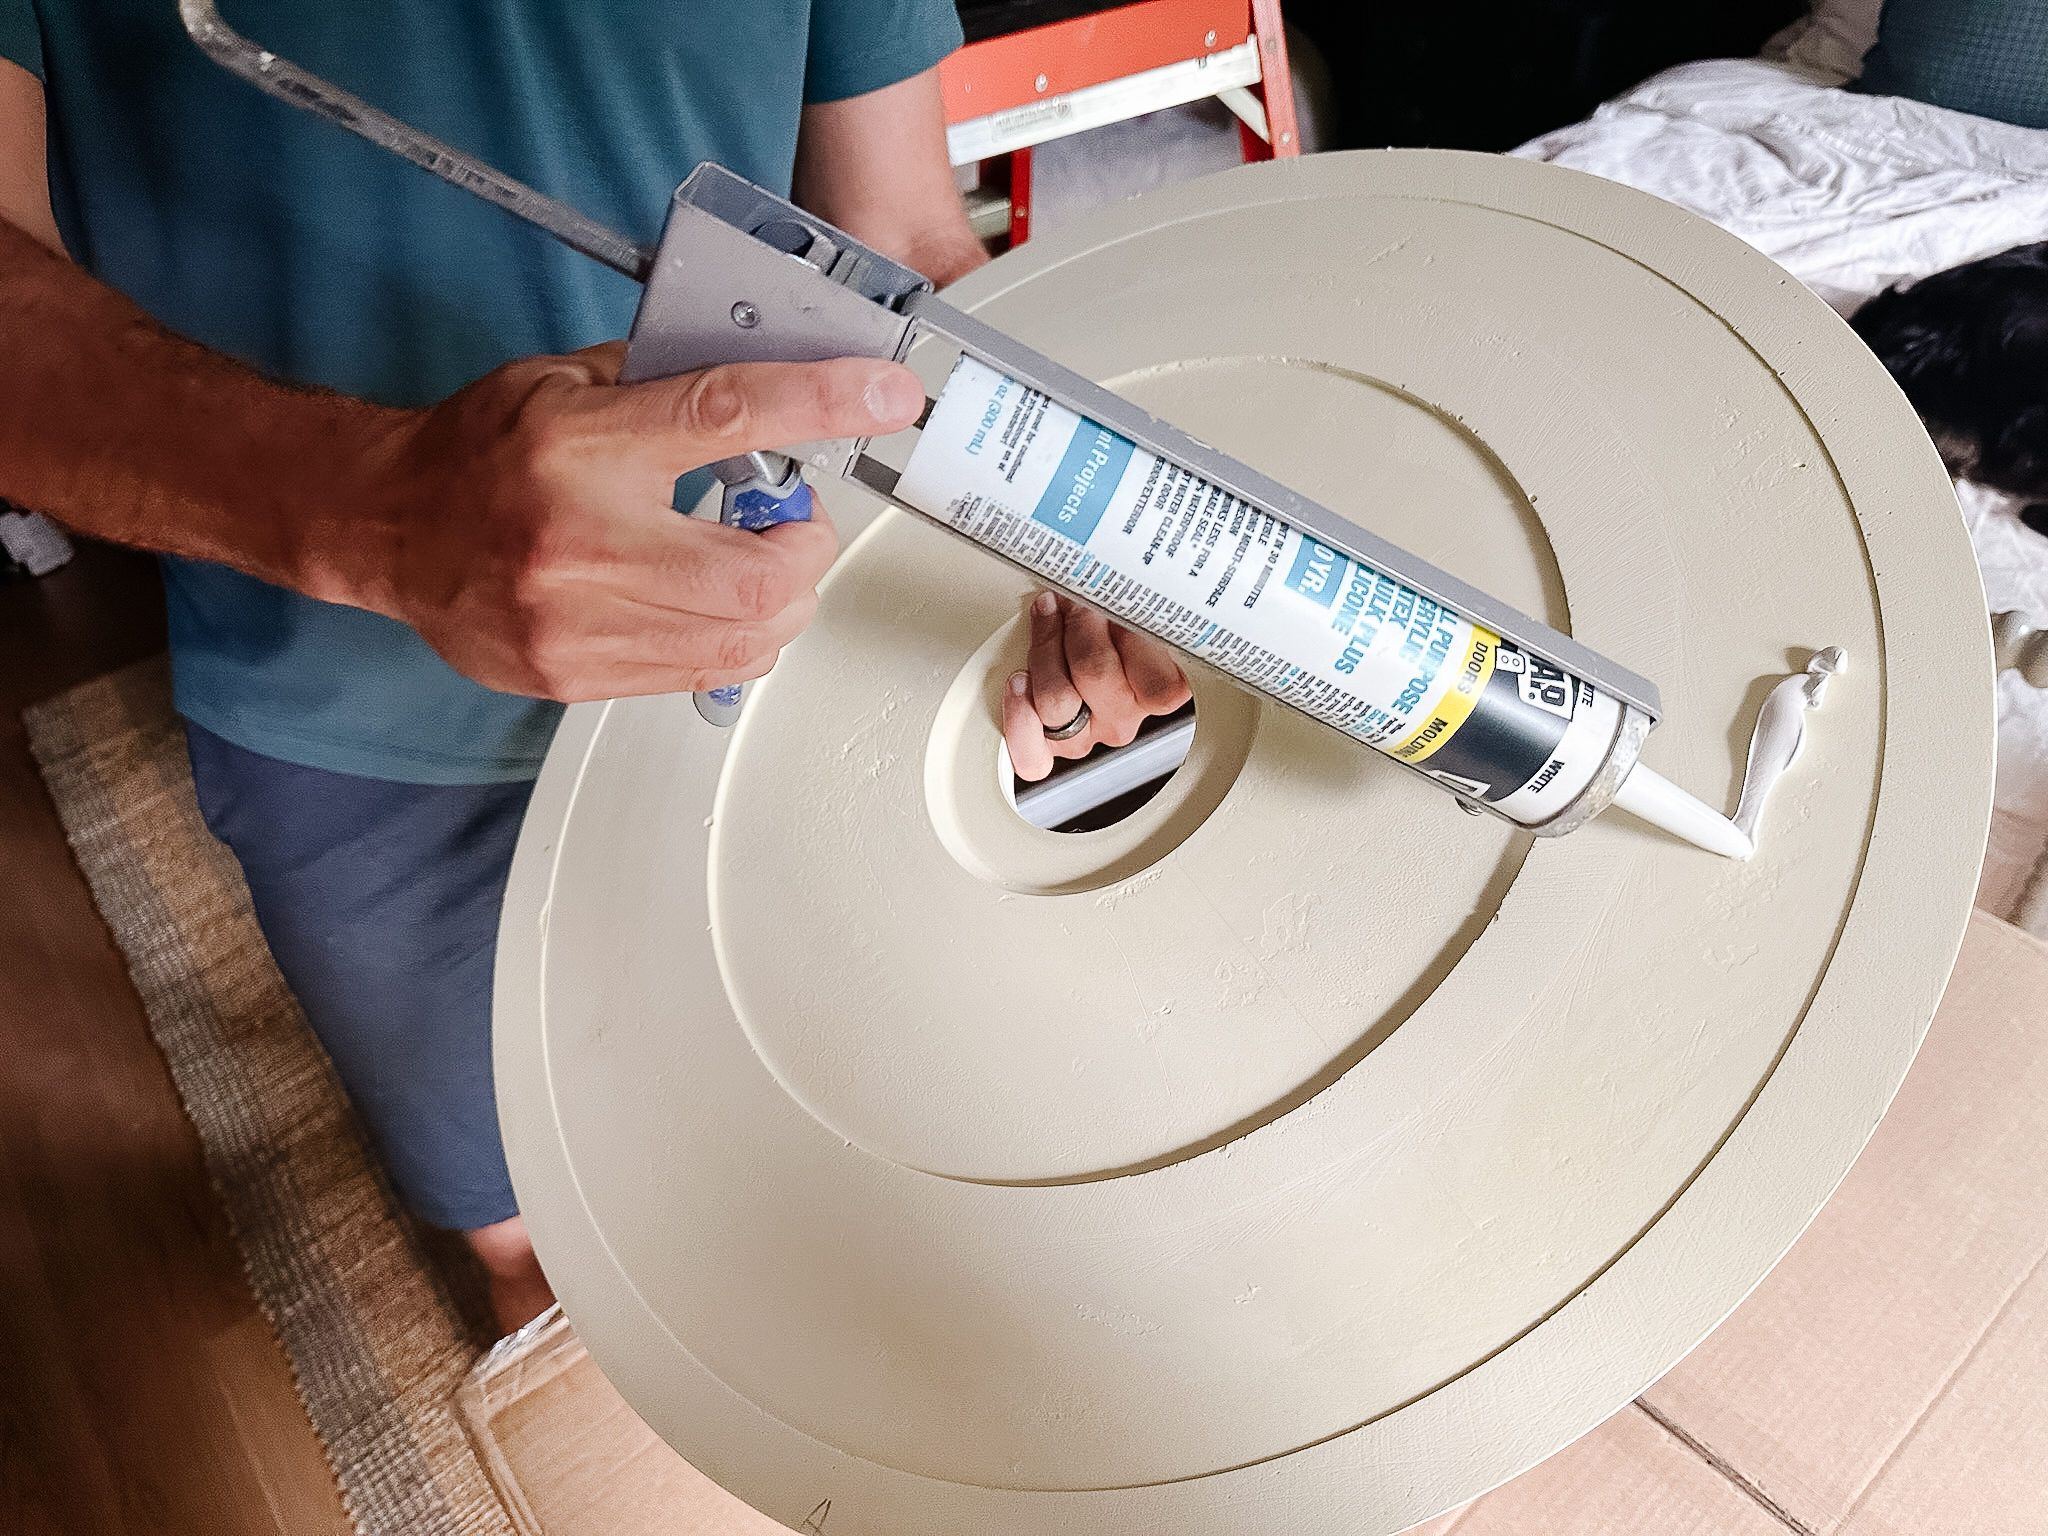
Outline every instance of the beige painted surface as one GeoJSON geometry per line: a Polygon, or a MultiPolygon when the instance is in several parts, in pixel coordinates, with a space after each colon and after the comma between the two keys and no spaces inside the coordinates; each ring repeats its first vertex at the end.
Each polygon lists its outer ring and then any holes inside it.
{"type": "Polygon", "coordinates": [[[547,1266],[590,1348],[644,1418],[712,1475],[790,1525],[830,1496],[836,1531],[1393,1531],[1501,1482],[1598,1423],[1705,1335],[1793,1241],[1877,1121],[1938,998],[1975,880],[1989,802],[1990,674],[1981,593],[1945,476],[1896,392],[1833,314],[1740,244],[1654,200],[1556,169],[1469,156],[1389,152],[1251,170],[1161,195],[991,266],[955,295],[979,314],[1472,581],[1492,583],[1663,686],[1669,716],[1644,761],[1727,808],[1762,692],[1827,643],[1851,654],[1747,866],[1712,859],[1617,815],[1535,846],[1281,711],[1204,701],[1189,782],[1117,829],[1074,839],[1003,823],[984,699],[1022,591],[1005,566],[894,514],[877,522],[833,573],[816,623],[757,692],[729,745],[679,698],[572,711],[541,782],[508,897],[498,985],[499,1082],[516,1181],[547,1266]]]}
{"type": "MultiPolygon", "coordinates": [[[[1912,1536],[1956,1530],[1979,1536],[2019,1536],[2039,1529],[2039,1490],[2048,1484],[2048,1379],[2039,1274],[2048,1221],[2037,1193],[2048,1173],[2048,1054],[2037,1019],[2048,988],[2048,946],[1978,912],[1927,1041],[1882,1127],[1828,1206],[1756,1294],[1646,1397],[1681,1440],[1632,1406],[1508,1486],[1415,1528],[1414,1536],[1621,1536],[1691,1530],[1718,1536],[1787,1529],[1770,1508],[1809,1531],[1839,1536],[1912,1536]]],[[[504,1470],[524,1492],[544,1536],[628,1529],[727,1536],[775,1529],[682,1463],[635,1417],[572,1339],[549,1350],[575,1368],[537,1372],[510,1362],[491,1373],[487,1420],[504,1470]]]]}

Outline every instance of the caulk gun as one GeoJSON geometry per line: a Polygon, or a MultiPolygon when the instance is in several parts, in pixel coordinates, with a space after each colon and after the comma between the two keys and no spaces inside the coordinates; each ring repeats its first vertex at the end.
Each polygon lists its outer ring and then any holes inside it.
{"type": "MultiPolygon", "coordinates": [[[[751,530],[812,515],[799,463],[851,480],[1130,627],[1148,633],[1432,780],[1463,803],[1549,837],[1576,829],[1612,803],[1711,852],[1748,858],[1763,797],[1803,740],[1803,711],[1816,703],[1841,653],[1824,651],[1805,675],[1774,690],[1756,734],[1741,808],[1733,822],[1637,762],[1662,709],[1655,684],[1185,434],[938,298],[930,281],[787,201],[707,161],[675,191],[658,248],[637,244],[254,45],[224,25],[212,0],[179,0],[186,30],[216,62],[275,97],[319,114],[522,218],[644,286],[619,380],[630,384],[736,362],[814,362],[848,355],[902,361],[914,345],[943,347],[952,360],[948,381],[914,428],[887,439],[812,444],[720,462],[722,521],[751,530]]],[[[740,712],[738,688],[698,695],[698,709],[715,725],[730,725],[740,712]]]]}

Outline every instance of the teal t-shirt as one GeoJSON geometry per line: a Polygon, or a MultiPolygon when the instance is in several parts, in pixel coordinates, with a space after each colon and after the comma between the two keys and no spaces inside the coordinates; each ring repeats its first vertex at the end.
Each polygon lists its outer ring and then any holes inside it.
{"type": "MultiPolygon", "coordinates": [[[[211,63],[184,35],[173,0],[0,0],[0,52],[45,80],[53,203],[73,257],[174,329],[277,376],[407,407],[433,402],[516,356],[567,351],[626,334],[639,287],[497,209],[318,119],[280,104],[211,63]]],[[[787,194],[802,103],[858,96],[930,68],[961,39],[952,5],[924,0],[226,0],[223,19],[252,40],[637,240],[657,237],[673,187],[704,158],[787,194]]],[[[190,719],[252,752],[346,773],[421,783],[511,782],[537,773],[560,706],[490,691],[454,672],[408,627],[370,612],[319,602],[210,563],[165,559],[177,707],[190,719]]]]}

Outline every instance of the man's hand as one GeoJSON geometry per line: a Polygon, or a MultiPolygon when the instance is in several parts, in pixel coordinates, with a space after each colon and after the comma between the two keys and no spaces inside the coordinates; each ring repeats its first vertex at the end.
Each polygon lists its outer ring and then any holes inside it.
{"type": "Polygon", "coordinates": [[[754,449],[897,430],[915,420],[925,396],[909,370],[874,361],[732,367],[639,386],[614,384],[623,348],[514,361],[429,410],[393,410],[329,392],[282,387],[167,330],[0,217],[0,327],[13,352],[0,377],[0,495],[97,537],[222,564],[321,599],[372,609],[410,624],[456,668],[499,690],[564,699],[695,689],[758,676],[807,619],[836,542],[828,521],[749,534],[681,517],[671,507],[675,479],[700,465],[754,449]]]}
{"type": "Polygon", "coordinates": [[[348,525],[318,527],[306,550],[304,591],[386,613],[411,625],[457,670],[502,691],[568,700],[709,688],[761,676],[816,608],[815,587],[836,553],[836,536],[827,518],[750,533],[676,515],[670,506],[674,480],[689,469],[754,448],[895,431],[913,421],[924,405],[924,390],[908,369],[867,361],[724,367],[651,384],[616,386],[624,346],[614,342],[571,357],[532,358],[506,365],[430,411],[404,414],[369,458],[364,504],[348,525]]]}
{"type": "Polygon", "coordinates": [[[66,261],[49,209],[42,86],[22,68],[0,59],[0,326],[8,363],[0,372],[0,494],[93,536],[220,563],[322,599],[370,608],[411,624],[453,665],[495,688],[568,699],[699,688],[758,676],[808,617],[835,540],[828,522],[748,534],[679,517],[670,509],[673,481],[690,468],[753,449],[900,429],[922,409],[923,392],[908,370],[873,362],[731,368],[649,385],[616,386],[620,347],[510,363],[430,411],[399,411],[323,391],[284,387],[166,330],[131,302],[66,261]]]}
{"type": "Polygon", "coordinates": [[[733,367],[646,385],[615,385],[621,347],[511,363],[428,411],[393,410],[328,392],[284,387],[172,333],[23,230],[12,207],[0,209],[0,330],[11,352],[0,378],[0,495],[97,537],[224,564],[315,597],[372,609],[411,624],[455,667],[496,689],[566,699],[701,688],[758,676],[807,619],[836,542],[828,522],[750,534],[681,518],[670,508],[675,478],[700,465],[752,449],[897,430],[915,419],[925,396],[913,374],[893,364],[863,361],[733,367]]]}
{"type": "Polygon", "coordinates": [[[1186,678],[1163,643],[1110,622],[1100,614],[1053,593],[1042,592],[1030,607],[1031,642],[1027,668],[1011,676],[1004,704],[1004,735],[1016,775],[1030,782],[1045,778],[1056,759],[1085,757],[1096,745],[1127,746],[1145,719],[1177,709],[1191,696],[1186,678]],[[1087,728],[1067,741],[1048,741],[1046,731],[1059,729],[1078,717],[1084,702],[1090,712],[1087,728]]]}

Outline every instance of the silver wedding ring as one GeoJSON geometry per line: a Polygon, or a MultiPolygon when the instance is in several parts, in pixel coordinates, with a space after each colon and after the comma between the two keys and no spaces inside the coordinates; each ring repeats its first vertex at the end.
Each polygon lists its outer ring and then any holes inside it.
{"type": "Polygon", "coordinates": [[[1044,734],[1047,740],[1053,742],[1063,742],[1075,738],[1088,728],[1091,718],[1091,711],[1085,700],[1076,715],[1065,725],[1056,729],[1046,727],[1044,734]]]}

